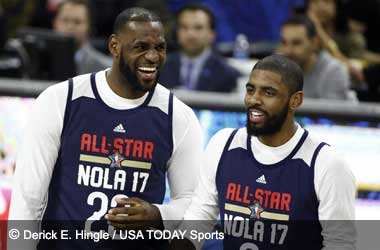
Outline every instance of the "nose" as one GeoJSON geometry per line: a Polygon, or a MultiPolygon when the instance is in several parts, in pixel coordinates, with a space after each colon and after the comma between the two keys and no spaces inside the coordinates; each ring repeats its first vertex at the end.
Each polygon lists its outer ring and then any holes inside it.
{"type": "Polygon", "coordinates": [[[284,56],[288,56],[292,53],[292,49],[291,46],[287,45],[282,45],[279,50],[280,54],[283,54],[284,56]]]}
{"type": "Polygon", "coordinates": [[[259,91],[256,91],[252,94],[246,94],[246,99],[245,97],[246,103],[246,105],[249,106],[262,105],[262,101],[261,94],[260,95],[259,91]]]}
{"type": "Polygon", "coordinates": [[[149,62],[156,63],[159,61],[159,54],[157,50],[155,49],[151,49],[146,52],[145,57],[149,62]]]}
{"type": "Polygon", "coordinates": [[[196,38],[197,33],[196,29],[192,28],[189,28],[186,32],[187,37],[193,39],[195,36],[196,38]]]}

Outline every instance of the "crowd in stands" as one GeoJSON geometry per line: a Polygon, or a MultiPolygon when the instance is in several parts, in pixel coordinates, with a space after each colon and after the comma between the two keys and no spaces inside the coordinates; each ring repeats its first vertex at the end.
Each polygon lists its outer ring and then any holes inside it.
{"type": "MultiPolygon", "coordinates": [[[[164,24],[168,48],[167,62],[162,69],[159,82],[168,87],[204,91],[233,92],[238,90],[239,80],[247,76],[231,65],[226,57],[232,55],[231,51],[220,50],[222,44],[227,44],[232,51],[237,36],[244,34],[250,45],[265,44],[267,49],[260,53],[248,51],[250,59],[256,59],[271,53],[281,53],[296,61],[304,71],[305,80],[304,89],[306,97],[376,102],[380,102],[380,43],[377,31],[380,24],[380,0],[374,0],[260,0],[256,1],[236,0],[169,0],[165,1],[133,0],[128,1],[116,0],[20,0],[10,1],[0,0],[0,77],[30,78],[28,68],[33,61],[19,36],[19,30],[26,27],[39,28],[74,38],[76,48],[73,54],[76,73],[81,74],[97,71],[111,66],[112,60],[108,51],[108,37],[112,32],[114,19],[121,10],[133,6],[138,6],[153,10],[161,17],[164,24]]],[[[241,60],[242,64],[249,61],[241,60]]]]}

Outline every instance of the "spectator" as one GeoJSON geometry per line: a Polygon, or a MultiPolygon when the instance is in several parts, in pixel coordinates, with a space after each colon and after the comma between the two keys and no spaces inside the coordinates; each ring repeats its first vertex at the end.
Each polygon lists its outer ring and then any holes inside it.
{"type": "Polygon", "coordinates": [[[78,49],[75,54],[75,61],[77,69],[77,73],[81,74],[98,71],[111,66],[113,62],[111,58],[99,52],[91,46],[89,38],[90,38],[91,17],[88,1],[84,0],[68,0],[61,3],[58,7],[57,14],[53,22],[53,26],[54,30],[74,37],[77,43],[78,49]]]}
{"type": "Polygon", "coordinates": [[[343,100],[356,99],[350,90],[350,81],[347,69],[344,65],[324,50],[319,50],[319,41],[314,24],[308,17],[299,15],[289,18],[283,25],[281,31],[281,41],[278,48],[278,52],[285,55],[299,64],[304,72],[304,91],[305,97],[314,98],[339,99],[343,100]]]}
{"type": "MultiPolygon", "coordinates": [[[[240,0],[197,0],[210,7],[216,17],[218,24],[216,28],[218,35],[216,39],[217,42],[233,42],[238,34],[241,33],[245,33],[251,42],[258,42],[262,41],[271,42],[277,42],[279,39],[279,32],[281,24],[287,19],[293,8],[298,8],[303,6],[305,0],[258,0],[254,1],[240,0]]],[[[194,2],[193,0],[168,0],[173,10],[176,10],[185,3],[194,2]]]]}
{"type": "Polygon", "coordinates": [[[165,83],[168,88],[181,88],[206,91],[229,92],[233,91],[236,87],[238,77],[240,76],[240,72],[230,66],[220,57],[213,52],[211,47],[215,37],[215,20],[213,14],[205,7],[201,5],[187,5],[180,10],[177,15],[177,39],[180,47],[180,51],[169,55],[161,73],[160,82],[165,83]]]}
{"type": "Polygon", "coordinates": [[[362,89],[358,94],[360,100],[369,101],[380,102],[380,41],[378,33],[378,28],[380,24],[380,2],[377,0],[371,0],[355,1],[351,0],[347,2],[348,16],[348,20],[350,32],[362,37],[363,37],[362,41],[363,45],[355,56],[361,60],[365,66],[363,69],[363,76],[366,83],[366,89],[362,89]]]}
{"type": "Polygon", "coordinates": [[[346,65],[349,71],[359,99],[365,101],[380,101],[379,89],[380,61],[380,51],[377,40],[377,27],[379,26],[380,2],[376,0],[350,1],[328,0],[309,0],[307,11],[308,15],[312,20],[316,26],[318,35],[321,40],[322,47],[346,65]]]}
{"type": "Polygon", "coordinates": [[[364,0],[360,1],[354,0],[348,0],[347,6],[347,10],[350,24],[350,28],[359,28],[359,31],[365,36],[366,42],[366,46],[368,50],[373,52],[380,53],[380,39],[378,34],[378,30],[380,23],[380,17],[379,19],[380,11],[380,2],[377,0],[364,0]]]}

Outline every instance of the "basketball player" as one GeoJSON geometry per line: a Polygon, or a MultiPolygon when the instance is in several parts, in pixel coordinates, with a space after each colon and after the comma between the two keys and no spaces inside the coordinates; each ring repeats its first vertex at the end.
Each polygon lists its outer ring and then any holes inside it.
{"type": "MultiPolygon", "coordinates": [[[[303,95],[302,89],[303,83],[302,71],[299,66],[283,56],[273,55],[260,60],[254,67],[246,85],[245,103],[247,110],[247,128],[220,130],[210,141],[206,150],[198,188],[185,215],[185,221],[180,228],[207,230],[212,227],[219,213],[224,231],[224,249],[244,250],[291,249],[354,249],[356,232],[349,220],[354,220],[355,185],[354,178],[347,165],[334,151],[332,147],[315,137],[294,121],[294,112],[302,105],[303,95]],[[191,225],[191,220],[199,220],[191,225]]],[[[172,244],[174,249],[192,248],[191,243],[199,247],[196,237],[188,236],[191,241],[177,241],[172,244]]]]}
{"type": "MultiPolygon", "coordinates": [[[[82,75],[50,87],[37,98],[31,120],[27,127],[23,145],[18,153],[10,215],[10,220],[32,220],[53,221],[76,220],[75,229],[99,232],[100,230],[113,232],[113,228],[108,226],[104,216],[111,208],[127,204],[135,208],[123,222],[135,229],[150,227],[163,228],[166,220],[181,220],[191,199],[202,147],[202,133],[194,112],[157,82],[159,71],[165,60],[166,54],[166,45],[162,23],[156,15],[142,8],[130,8],[117,15],[114,26],[114,32],[109,39],[109,49],[114,58],[112,68],[95,73],[82,75]],[[168,178],[172,200],[163,206],[166,173],[168,178]]],[[[47,241],[40,242],[37,249],[88,249],[97,248],[94,242],[82,242],[64,240],[58,244],[47,241]]],[[[120,240],[103,249],[134,249],[130,244],[120,240]]],[[[140,244],[136,249],[151,249],[140,244]]]]}

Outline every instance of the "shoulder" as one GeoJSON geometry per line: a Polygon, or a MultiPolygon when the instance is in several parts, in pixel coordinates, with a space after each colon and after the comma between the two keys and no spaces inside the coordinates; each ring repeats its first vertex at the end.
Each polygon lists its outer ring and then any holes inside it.
{"type": "Polygon", "coordinates": [[[85,46],[80,49],[80,53],[82,54],[83,60],[81,61],[91,63],[97,63],[102,65],[102,68],[106,67],[110,67],[112,64],[112,60],[113,60],[111,56],[108,56],[95,49],[95,48],[90,45],[86,45],[88,46],[85,46]]]}
{"type": "Polygon", "coordinates": [[[316,162],[316,167],[324,170],[325,171],[333,172],[337,174],[342,174],[342,172],[348,173],[352,174],[347,159],[341,154],[332,146],[327,146],[329,147],[324,147],[320,150],[317,161],[316,162]]]}
{"type": "Polygon", "coordinates": [[[106,59],[111,59],[110,57],[102,53],[96,49],[92,46],[90,45],[86,45],[88,46],[84,46],[79,50],[85,55],[87,55],[99,58],[106,59]]]}
{"type": "Polygon", "coordinates": [[[38,122],[36,127],[35,125],[35,129],[40,130],[44,130],[44,132],[56,134],[60,133],[60,131],[64,117],[64,112],[65,114],[68,92],[68,81],[63,81],[65,82],[58,83],[51,86],[46,89],[39,95],[34,104],[32,114],[30,117],[31,120],[39,121],[44,121],[42,124],[38,122]]]}
{"type": "Polygon", "coordinates": [[[58,102],[61,103],[63,102],[65,105],[68,94],[69,88],[69,81],[72,81],[72,100],[85,96],[95,98],[91,87],[90,74],[83,74],[85,75],[80,75],[59,83],[50,86],[41,93],[37,100],[49,100],[54,103],[58,102]]]}
{"type": "MultiPolygon", "coordinates": [[[[94,99],[95,99],[91,84],[91,74],[82,74],[84,75],[79,75],[75,77],[72,78],[73,88],[72,96],[72,100],[79,99],[77,98],[84,97],[88,97],[94,99]]],[[[100,73],[104,71],[99,72],[100,73]]]]}
{"type": "Polygon", "coordinates": [[[348,73],[346,68],[344,64],[340,61],[339,60],[332,56],[327,52],[326,51],[322,51],[320,55],[320,59],[321,65],[324,65],[325,70],[331,73],[331,74],[342,73],[346,74],[348,73]]]}
{"type": "Polygon", "coordinates": [[[211,54],[208,60],[208,64],[207,66],[211,68],[215,68],[213,69],[218,72],[216,73],[223,78],[228,76],[231,77],[236,78],[242,75],[241,72],[229,64],[228,64],[226,59],[218,55],[213,53],[214,54],[211,54]]]}
{"type": "Polygon", "coordinates": [[[352,173],[350,164],[346,158],[339,152],[338,152],[334,146],[322,146],[320,150],[315,158],[315,172],[316,180],[320,182],[323,180],[327,180],[339,183],[348,181],[354,183],[355,179],[353,173],[352,173]]]}
{"type": "Polygon", "coordinates": [[[175,96],[173,94],[173,119],[177,122],[186,124],[187,123],[196,120],[194,121],[198,122],[198,120],[192,108],[191,108],[175,96]]]}
{"type": "Polygon", "coordinates": [[[229,64],[228,64],[226,59],[220,56],[213,52],[210,56],[208,60],[208,62],[210,65],[214,65],[218,67],[219,69],[222,68],[223,70],[223,71],[219,73],[228,73],[233,74],[237,76],[241,75],[240,71],[239,71],[235,68],[229,64]]]}
{"type": "Polygon", "coordinates": [[[47,88],[37,97],[36,102],[37,103],[54,103],[58,101],[58,102],[64,100],[65,102],[67,98],[68,88],[68,80],[55,84],[52,85],[47,88]]]}
{"type": "MultiPolygon", "coordinates": [[[[173,94],[172,106],[173,110],[173,122],[177,124],[186,124],[193,120],[197,120],[194,111],[187,105],[180,100],[173,94]]],[[[171,93],[170,90],[160,84],[157,84],[155,91],[149,106],[154,106],[158,108],[162,111],[167,114],[169,113],[169,98],[171,93]]]]}
{"type": "Polygon", "coordinates": [[[326,148],[330,147],[326,142],[312,133],[306,130],[302,129],[303,131],[303,135],[304,137],[306,132],[307,133],[306,137],[303,142],[301,146],[293,158],[296,159],[302,159],[307,165],[308,166],[314,168],[315,162],[319,155],[322,148],[326,148]]]}
{"type": "MultiPolygon", "coordinates": [[[[323,147],[320,152],[315,164],[314,177],[314,181],[316,193],[320,200],[327,199],[328,201],[328,197],[334,197],[338,194],[342,200],[342,201],[346,201],[348,198],[354,200],[354,196],[356,187],[356,182],[355,177],[351,169],[349,162],[332,147],[323,147]]],[[[337,201],[333,198],[335,203],[337,201]]]]}
{"type": "Polygon", "coordinates": [[[218,131],[211,137],[210,142],[210,143],[213,142],[219,141],[218,142],[222,141],[226,142],[231,135],[232,133],[235,129],[233,128],[225,128],[218,131]]]}
{"type": "Polygon", "coordinates": [[[247,138],[246,129],[244,128],[237,129],[231,128],[224,128],[226,129],[219,130],[210,140],[208,147],[213,147],[213,148],[217,147],[224,148],[232,134],[236,129],[235,135],[231,139],[230,145],[228,150],[229,150],[240,147],[246,148],[246,140],[247,138]]]}
{"type": "Polygon", "coordinates": [[[178,62],[180,57],[180,56],[178,52],[172,52],[174,53],[169,53],[167,56],[166,60],[165,65],[168,64],[175,63],[173,62],[178,62]]]}

